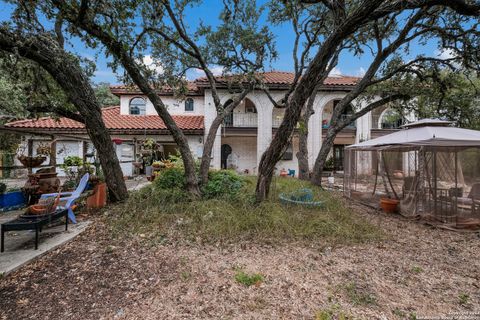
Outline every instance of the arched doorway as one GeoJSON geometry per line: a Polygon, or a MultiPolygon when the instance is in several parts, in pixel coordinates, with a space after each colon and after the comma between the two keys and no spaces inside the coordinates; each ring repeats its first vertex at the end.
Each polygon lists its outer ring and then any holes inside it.
{"type": "Polygon", "coordinates": [[[223,144],[221,147],[221,169],[227,169],[227,160],[228,156],[232,153],[232,149],[230,145],[226,144],[223,144]]]}

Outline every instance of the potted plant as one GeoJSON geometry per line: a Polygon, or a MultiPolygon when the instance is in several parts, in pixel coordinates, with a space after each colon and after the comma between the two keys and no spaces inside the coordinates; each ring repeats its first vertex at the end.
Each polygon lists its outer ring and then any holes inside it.
{"type": "Polygon", "coordinates": [[[152,164],[153,169],[157,169],[157,170],[162,168],[166,166],[165,165],[162,161],[154,161],[152,164]]]}
{"type": "Polygon", "coordinates": [[[397,199],[393,199],[385,197],[384,197],[380,199],[380,206],[385,213],[394,213],[398,212],[398,206],[400,201],[397,199]]]}
{"type": "Polygon", "coordinates": [[[156,144],[156,142],[151,138],[147,138],[143,143],[142,145],[145,150],[154,150],[154,148],[156,144]]]}
{"type": "Polygon", "coordinates": [[[96,209],[101,208],[105,206],[107,201],[107,187],[103,177],[99,176],[93,176],[94,178],[95,184],[93,187],[93,194],[88,197],[86,202],[87,206],[87,208],[92,209],[96,209]]]}

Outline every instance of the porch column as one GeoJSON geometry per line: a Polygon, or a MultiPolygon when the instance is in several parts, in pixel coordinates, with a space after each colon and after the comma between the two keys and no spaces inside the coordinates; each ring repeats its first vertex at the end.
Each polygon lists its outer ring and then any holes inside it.
{"type": "Polygon", "coordinates": [[[261,157],[268,147],[272,139],[272,128],[273,104],[269,100],[264,102],[259,106],[257,106],[257,110],[258,114],[257,123],[258,130],[257,131],[257,168],[260,162],[261,157]]]}
{"type": "Polygon", "coordinates": [[[322,129],[323,109],[325,105],[328,101],[323,97],[317,95],[313,106],[314,110],[314,114],[310,118],[308,124],[308,135],[307,139],[308,153],[309,169],[313,170],[314,163],[319,152],[321,148],[323,139],[322,138],[322,129]]]}

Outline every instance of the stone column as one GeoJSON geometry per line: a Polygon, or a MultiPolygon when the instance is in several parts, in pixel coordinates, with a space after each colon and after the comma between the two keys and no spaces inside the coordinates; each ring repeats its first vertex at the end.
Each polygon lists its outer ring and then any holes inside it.
{"type": "Polygon", "coordinates": [[[317,156],[321,148],[323,139],[322,138],[322,129],[323,109],[326,103],[328,102],[324,96],[323,97],[318,93],[314,103],[314,114],[310,118],[308,124],[308,135],[307,139],[308,149],[308,158],[310,170],[312,170],[317,156]]]}

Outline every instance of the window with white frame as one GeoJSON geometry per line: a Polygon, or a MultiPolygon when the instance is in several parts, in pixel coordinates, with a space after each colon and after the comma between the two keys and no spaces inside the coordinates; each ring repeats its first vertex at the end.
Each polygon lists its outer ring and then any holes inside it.
{"type": "Polygon", "coordinates": [[[187,98],[185,101],[185,111],[194,111],[194,100],[191,98],[187,98]]]}
{"type": "Polygon", "coordinates": [[[145,115],[146,113],[146,103],[145,99],[138,97],[134,97],[136,98],[131,99],[129,105],[129,114],[134,115],[145,115]]]}

